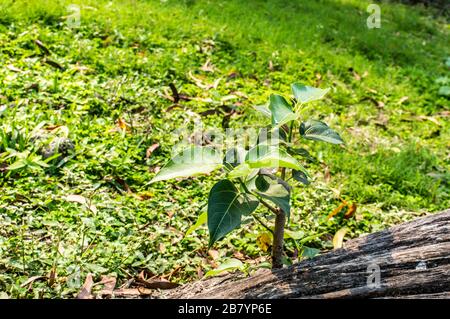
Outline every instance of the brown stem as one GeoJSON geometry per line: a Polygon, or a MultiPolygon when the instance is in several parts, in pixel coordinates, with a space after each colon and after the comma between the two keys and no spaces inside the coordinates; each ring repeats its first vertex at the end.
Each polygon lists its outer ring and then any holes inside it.
{"type": "Polygon", "coordinates": [[[282,262],[284,242],[284,228],[286,221],[286,216],[284,212],[280,209],[276,215],[274,232],[273,236],[272,255],[272,268],[275,269],[282,268],[283,264],[282,262]]]}
{"type": "Polygon", "coordinates": [[[272,251],[272,268],[275,269],[282,268],[283,265],[282,260],[284,248],[284,228],[286,221],[286,215],[281,209],[277,209],[273,207],[262,199],[260,197],[260,202],[267,208],[276,215],[274,231],[272,232],[273,236],[272,251]]]}
{"type": "Polygon", "coordinates": [[[286,174],[286,168],[283,167],[281,170],[281,179],[284,180],[285,180],[286,174]]]}
{"type": "Polygon", "coordinates": [[[259,198],[259,201],[267,208],[272,212],[275,214],[278,214],[279,212],[279,210],[273,207],[261,198],[259,198]]]}
{"type": "MultiPolygon", "coordinates": [[[[282,259],[284,251],[284,229],[286,222],[286,216],[285,212],[281,209],[277,209],[273,236],[272,253],[272,268],[275,269],[282,268],[283,264],[282,259]]],[[[294,126],[294,122],[291,122],[289,126],[288,135],[288,142],[290,143],[292,140],[293,130],[294,126]]],[[[281,178],[284,182],[286,175],[286,169],[284,166],[281,170],[281,178]]]]}
{"type": "Polygon", "coordinates": [[[267,230],[273,235],[274,234],[273,230],[266,225],[260,218],[255,215],[252,215],[255,219],[256,220],[267,230]]]}
{"type": "Polygon", "coordinates": [[[173,98],[175,104],[179,102],[180,100],[180,96],[176,87],[173,83],[169,83],[169,88],[171,89],[173,98]]]}

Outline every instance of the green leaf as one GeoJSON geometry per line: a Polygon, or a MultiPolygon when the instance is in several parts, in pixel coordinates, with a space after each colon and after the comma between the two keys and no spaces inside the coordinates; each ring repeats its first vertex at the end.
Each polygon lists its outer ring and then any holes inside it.
{"type": "Polygon", "coordinates": [[[223,272],[238,269],[242,269],[243,267],[243,263],[239,260],[235,258],[228,258],[226,259],[225,259],[223,263],[222,263],[215,269],[209,271],[205,274],[205,278],[212,276],[215,276],[223,272]]]}
{"type": "Polygon", "coordinates": [[[224,179],[214,185],[210,192],[208,200],[208,214],[207,212],[208,227],[210,235],[209,246],[210,246],[236,228],[240,226],[242,214],[249,214],[255,210],[259,203],[256,199],[247,194],[240,193],[233,183],[229,180],[224,179]]]}
{"type": "Polygon", "coordinates": [[[308,176],[304,172],[296,170],[293,170],[292,172],[292,176],[295,180],[300,182],[306,185],[309,185],[310,183],[308,179],[308,176]]]}
{"type": "Polygon", "coordinates": [[[258,191],[261,192],[265,192],[270,188],[271,184],[264,175],[258,175],[255,180],[255,185],[258,191]]]}
{"type": "Polygon", "coordinates": [[[315,120],[309,120],[300,124],[300,134],[306,139],[326,142],[334,144],[339,144],[344,143],[342,139],[338,133],[333,130],[325,123],[321,121],[315,120]]]}
{"type": "Polygon", "coordinates": [[[284,239],[285,238],[290,238],[295,240],[299,240],[303,238],[304,238],[305,234],[303,231],[292,231],[288,229],[285,229],[284,239]]]}
{"type": "Polygon", "coordinates": [[[18,160],[9,166],[8,165],[8,170],[15,170],[23,168],[27,166],[26,160],[20,159],[18,160]]]}
{"type": "Polygon", "coordinates": [[[303,171],[306,171],[302,165],[294,158],[285,151],[279,147],[265,144],[260,144],[249,150],[246,156],[246,162],[250,168],[272,168],[283,167],[290,168],[303,171]]]}
{"type": "Polygon", "coordinates": [[[306,159],[311,162],[317,162],[317,159],[310,154],[309,151],[303,148],[288,148],[288,152],[291,154],[298,155],[306,159]]]}
{"type": "Polygon", "coordinates": [[[272,126],[280,126],[285,124],[297,118],[297,114],[294,113],[291,106],[285,99],[285,98],[279,95],[270,95],[269,109],[271,112],[272,126]]]}
{"type": "Polygon", "coordinates": [[[308,258],[312,258],[319,254],[320,252],[320,250],[318,249],[305,246],[303,246],[302,256],[308,258]]]}
{"type": "Polygon", "coordinates": [[[286,133],[283,129],[276,127],[274,128],[263,128],[259,131],[256,144],[265,144],[272,145],[285,144],[287,139],[286,133]]]}
{"type": "Polygon", "coordinates": [[[199,174],[206,174],[222,166],[222,158],[220,153],[214,149],[209,147],[192,146],[179,153],[168,162],[149,183],[153,183],[159,181],[182,177],[195,176],[199,174]]]}
{"type": "Polygon", "coordinates": [[[232,148],[227,150],[224,158],[223,159],[223,163],[226,168],[231,171],[234,168],[238,166],[245,161],[246,150],[242,147],[236,146],[238,147],[232,148]]]}
{"type": "Polygon", "coordinates": [[[444,96],[450,96],[450,86],[441,86],[438,92],[439,95],[444,96]]]}
{"type": "Polygon", "coordinates": [[[251,180],[246,184],[249,190],[254,192],[264,198],[271,201],[278,207],[282,209],[289,218],[290,216],[290,186],[284,181],[278,178],[274,175],[265,174],[263,175],[259,175],[255,178],[251,180]]]}
{"type": "Polygon", "coordinates": [[[259,105],[255,106],[256,111],[257,110],[265,116],[270,118],[272,116],[271,112],[268,107],[268,104],[263,104],[265,105],[259,105]]]}
{"type": "Polygon", "coordinates": [[[236,167],[231,171],[227,174],[228,178],[233,179],[244,177],[246,178],[253,173],[259,169],[253,169],[246,163],[242,163],[236,167]]]}
{"type": "Polygon", "coordinates": [[[203,212],[199,215],[197,220],[195,224],[190,227],[186,232],[184,237],[186,237],[196,230],[200,227],[207,222],[207,211],[203,212]]]}
{"type": "Polygon", "coordinates": [[[303,85],[298,83],[296,83],[291,86],[293,94],[297,101],[304,103],[321,99],[327,94],[330,89],[329,88],[325,89],[321,89],[303,85]]]}

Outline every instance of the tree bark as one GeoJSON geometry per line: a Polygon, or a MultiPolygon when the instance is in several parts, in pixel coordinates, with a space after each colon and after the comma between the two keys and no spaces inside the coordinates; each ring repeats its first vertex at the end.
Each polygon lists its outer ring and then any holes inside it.
{"type": "Polygon", "coordinates": [[[272,255],[272,269],[278,269],[283,267],[284,242],[284,229],[286,221],[286,214],[280,209],[276,215],[274,232],[273,236],[272,255]]]}
{"type": "Polygon", "coordinates": [[[334,298],[450,298],[450,209],[443,212],[418,219],[391,228],[346,242],[344,248],[332,251],[311,259],[300,262],[290,267],[276,270],[261,269],[249,277],[239,273],[235,273],[200,281],[180,287],[163,296],[163,298],[321,298],[329,299],[334,298]]]}

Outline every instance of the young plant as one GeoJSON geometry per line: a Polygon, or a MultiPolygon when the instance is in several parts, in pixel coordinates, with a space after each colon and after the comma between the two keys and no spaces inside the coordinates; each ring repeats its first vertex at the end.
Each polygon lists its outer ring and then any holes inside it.
{"type": "Polygon", "coordinates": [[[299,141],[295,141],[294,137],[298,134],[301,139],[327,142],[334,144],[344,143],[339,134],[330,128],[322,121],[310,119],[306,120],[302,119],[302,115],[307,108],[306,103],[321,99],[330,90],[316,88],[293,83],[292,90],[294,96],[290,102],[280,95],[271,95],[268,104],[256,108],[271,119],[271,126],[266,135],[259,134],[256,143],[247,150],[239,146],[228,149],[223,157],[220,151],[212,147],[192,145],[178,154],[160,170],[150,183],[174,178],[185,177],[208,173],[221,167],[225,169],[226,177],[215,184],[209,193],[207,215],[207,222],[210,236],[209,247],[239,226],[243,215],[252,215],[273,233],[272,252],[272,268],[281,268],[283,263],[284,229],[286,222],[290,216],[290,203],[291,187],[286,181],[288,175],[298,182],[308,185],[310,177],[305,169],[294,156],[311,157],[306,149],[299,147],[299,141]],[[273,230],[262,223],[254,212],[260,204],[276,216],[273,230]]]}

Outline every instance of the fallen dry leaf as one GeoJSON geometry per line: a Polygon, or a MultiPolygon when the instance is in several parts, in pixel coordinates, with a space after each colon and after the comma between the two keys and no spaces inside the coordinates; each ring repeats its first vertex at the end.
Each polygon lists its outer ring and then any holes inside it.
{"type": "Polygon", "coordinates": [[[159,146],[159,145],[160,144],[156,143],[152,145],[146,150],[146,159],[149,159],[151,155],[159,146]]]}
{"type": "Polygon", "coordinates": [[[213,260],[217,260],[219,257],[219,252],[216,250],[210,249],[212,250],[208,250],[208,254],[212,259],[213,260]]]}
{"type": "Polygon", "coordinates": [[[440,122],[435,118],[431,116],[419,115],[421,116],[417,116],[416,118],[421,121],[425,121],[426,120],[430,121],[439,126],[441,126],[440,122]]]}
{"type": "Polygon", "coordinates": [[[401,104],[408,100],[410,98],[407,96],[405,96],[401,98],[400,99],[398,103],[399,104],[401,104]]]}
{"type": "Polygon", "coordinates": [[[50,51],[49,50],[41,41],[36,39],[37,40],[34,40],[35,43],[39,48],[45,55],[50,55],[50,51]]]}
{"type": "Polygon", "coordinates": [[[61,125],[49,125],[43,128],[48,131],[52,131],[57,129],[61,127],[61,125]]]}
{"type": "Polygon", "coordinates": [[[77,299],[93,299],[93,297],[91,293],[92,288],[94,284],[92,274],[89,273],[86,278],[84,283],[81,289],[76,298],[77,299]]]}
{"type": "Polygon", "coordinates": [[[324,179],[326,183],[329,183],[331,179],[331,175],[329,167],[326,165],[325,164],[324,173],[324,179]]]}
{"type": "Polygon", "coordinates": [[[233,91],[229,93],[232,94],[242,98],[247,99],[249,98],[246,94],[240,91],[233,91]]]}
{"type": "Polygon", "coordinates": [[[179,284],[175,283],[173,283],[163,278],[159,278],[154,276],[150,279],[146,279],[144,275],[144,274],[143,270],[136,278],[136,282],[142,285],[146,288],[151,289],[171,289],[175,288],[179,286],[179,284]]]}
{"type": "Polygon", "coordinates": [[[113,296],[118,297],[124,297],[124,298],[144,296],[148,296],[152,294],[152,290],[144,288],[138,287],[140,288],[121,288],[113,291],[113,296]]]}
{"type": "Polygon", "coordinates": [[[66,200],[66,201],[79,203],[84,205],[95,214],[97,213],[97,209],[96,206],[91,203],[91,201],[84,197],[80,195],[68,195],[63,198],[66,200]]]}
{"type": "Polygon", "coordinates": [[[161,168],[160,166],[155,166],[153,167],[149,167],[149,172],[154,173],[155,173],[155,174],[159,172],[161,168]]]}
{"type": "Polygon", "coordinates": [[[218,87],[219,83],[221,80],[221,78],[216,79],[213,84],[205,84],[199,79],[194,76],[190,70],[188,73],[188,75],[193,81],[197,86],[203,89],[208,90],[212,88],[216,89],[218,87]]]}
{"type": "Polygon", "coordinates": [[[245,259],[245,257],[243,253],[239,251],[235,252],[234,252],[233,256],[238,259],[243,260],[245,259]]]}
{"type": "Polygon", "coordinates": [[[128,130],[129,125],[121,118],[119,118],[116,123],[119,128],[124,131],[128,130]]]}
{"type": "Polygon", "coordinates": [[[199,279],[203,278],[204,274],[204,273],[201,267],[199,265],[197,268],[197,275],[199,279]]]}
{"type": "Polygon", "coordinates": [[[335,216],[336,215],[340,212],[341,212],[343,208],[347,206],[347,202],[344,201],[328,215],[327,218],[328,220],[335,216]]]}
{"type": "Polygon", "coordinates": [[[103,284],[104,286],[102,290],[100,291],[99,295],[104,296],[111,296],[113,293],[116,283],[116,277],[102,275],[101,280],[98,284],[103,284]]]}
{"type": "Polygon", "coordinates": [[[22,70],[18,68],[11,64],[10,63],[7,67],[8,69],[14,72],[22,72],[22,70]]]}
{"type": "Polygon", "coordinates": [[[349,218],[350,218],[355,215],[357,207],[358,206],[354,203],[353,203],[349,205],[347,205],[348,207],[348,209],[346,213],[344,214],[344,218],[348,219],[349,218]]]}
{"type": "Polygon", "coordinates": [[[54,264],[49,274],[48,283],[49,286],[53,286],[53,285],[55,282],[57,274],[56,271],[56,264],[54,264]]]}
{"type": "Polygon", "coordinates": [[[259,235],[256,240],[256,243],[261,250],[265,252],[267,252],[272,243],[272,238],[270,234],[265,232],[259,235]]]}
{"type": "Polygon", "coordinates": [[[31,287],[31,285],[34,281],[43,279],[47,279],[47,276],[32,276],[19,286],[21,287],[25,287],[30,285],[31,287]]]}
{"type": "Polygon", "coordinates": [[[348,228],[344,227],[337,231],[333,238],[333,245],[334,249],[337,249],[342,248],[343,244],[343,240],[348,230],[348,228]]]}
{"type": "Polygon", "coordinates": [[[206,72],[214,72],[215,70],[214,66],[211,63],[210,59],[207,59],[207,60],[204,65],[199,69],[206,72]]]}
{"type": "Polygon", "coordinates": [[[239,76],[240,75],[236,72],[232,72],[227,75],[227,79],[230,80],[235,78],[239,76]]]}

